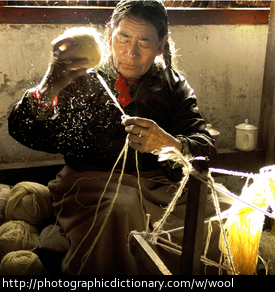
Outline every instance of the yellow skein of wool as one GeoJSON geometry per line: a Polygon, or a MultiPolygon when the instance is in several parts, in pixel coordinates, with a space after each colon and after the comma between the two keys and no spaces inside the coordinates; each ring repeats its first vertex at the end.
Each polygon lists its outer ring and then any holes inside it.
{"type": "Polygon", "coordinates": [[[9,198],[6,206],[5,213],[6,220],[22,220],[32,225],[40,225],[46,223],[50,218],[52,214],[52,201],[49,189],[45,186],[39,183],[31,182],[25,181],[27,182],[21,182],[15,185],[11,190],[9,198]]]}
{"type": "Polygon", "coordinates": [[[29,250],[33,249],[36,245],[38,241],[39,236],[39,232],[37,228],[23,221],[12,221],[12,220],[5,223],[0,226],[0,257],[1,259],[8,253],[12,251],[23,250],[29,250]]]}
{"type": "Polygon", "coordinates": [[[14,251],[7,254],[2,260],[0,266],[0,271],[1,275],[41,275],[43,271],[43,266],[38,256],[32,252],[30,251],[24,250],[20,250],[18,251],[14,251]]]}
{"type": "MultiPolygon", "coordinates": [[[[236,200],[229,210],[229,215],[225,224],[226,234],[230,252],[236,272],[242,275],[253,275],[255,272],[257,264],[259,244],[264,220],[264,214],[250,207],[243,203],[236,200]]],[[[254,181],[249,187],[244,190],[241,196],[245,201],[251,203],[256,206],[266,210],[270,202],[270,189],[267,180],[259,180],[254,181]]],[[[227,258],[229,256],[225,247],[225,243],[223,234],[221,234],[220,241],[220,248],[227,258]]]]}

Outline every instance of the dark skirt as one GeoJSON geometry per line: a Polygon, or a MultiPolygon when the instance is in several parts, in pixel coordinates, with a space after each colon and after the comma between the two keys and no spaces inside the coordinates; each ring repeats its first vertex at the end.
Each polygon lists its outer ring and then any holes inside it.
{"type": "MultiPolygon", "coordinates": [[[[63,272],[68,274],[99,275],[134,275],[140,273],[134,257],[129,251],[128,236],[131,231],[146,231],[146,214],[150,214],[150,229],[153,224],[162,218],[166,207],[177,190],[179,184],[168,180],[158,172],[141,173],[139,182],[141,187],[140,191],[137,176],[124,174],[118,191],[119,172],[114,172],[103,196],[103,191],[110,176],[110,172],[96,171],[75,172],[70,166],[65,166],[55,179],[49,182],[49,189],[54,199],[53,206],[57,219],[70,243],[70,248],[63,261],[63,272]]],[[[188,193],[184,191],[162,229],[170,230],[184,225],[185,213],[188,193]]],[[[153,247],[172,274],[180,274],[180,256],[166,251],[160,247],[153,247]]],[[[210,246],[207,253],[207,258],[218,262],[220,254],[218,246],[219,234],[219,228],[217,222],[212,222],[213,230],[211,237],[210,246]]],[[[171,241],[181,246],[183,235],[183,230],[171,233],[171,241]]],[[[215,215],[215,210],[211,202],[207,201],[205,218],[215,215]]],[[[203,235],[204,244],[206,241],[208,227],[206,223],[203,235]]],[[[207,273],[217,273],[217,269],[208,268],[207,273]]],[[[221,209],[229,208],[225,204],[221,209]]]]}

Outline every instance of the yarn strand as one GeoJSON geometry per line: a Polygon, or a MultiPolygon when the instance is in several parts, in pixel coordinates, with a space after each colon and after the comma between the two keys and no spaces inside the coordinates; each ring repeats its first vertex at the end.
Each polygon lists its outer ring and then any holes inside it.
{"type": "Polygon", "coordinates": [[[118,195],[123,175],[126,162],[129,141],[127,136],[125,143],[125,144],[115,164],[114,165],[109,178],[107,182],[99,200],[97,206],[95,213],[93,222],[90,228],[87,233],[84,237],[75,251],[71,258],[75,256],[77,252],[92,230],[95,224],[97,217],[97,216],[101,201],[106,191],[114,171],[116,166],[118,162],[124,153],[124,156],[122,168],[122,169],[118,182],[116,193],[110,206],[108,213],[107,213],[99,231],[92,244],[88,250],[84,255],[82,258],[82,263],[79,271],[78,274],[80,274],[96,244],[109,218],[113,208],[116,199],[118,195]]]}
{"type": "Polygon", "coordinates": [[[184,174],[183,178],[180,183],[180,186],[174,195],[173,198],[169,204],[166,209],[166,211],[162,218],[157,222],[154,225],[153,234],[157,234],[161,228],[162,228],[171,212],[173,211],[177,201],[182,194],[184,188],[189,178],[189,175],[191,170],[190,165],[186,159],[176,148],[172,147],[166,147],[161,150],[159,157],[159,161],[168,160],[170,160],[174,161],[183,165],[182,169],[184,174]]]}

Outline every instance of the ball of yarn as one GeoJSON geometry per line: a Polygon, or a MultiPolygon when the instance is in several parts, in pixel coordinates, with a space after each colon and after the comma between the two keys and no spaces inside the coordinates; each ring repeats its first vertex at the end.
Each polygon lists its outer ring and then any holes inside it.
{"type": "Polygon", "coordinates": [[[95,28],[91,27],[75,27],[65,31],[63,35],[65,37],[70,37],[73,39],[73,43],[77,45],[79,49],[75,52],[74,57],[75,59],[80,58],[86,58],[89,62],[81,67],[84,68],[88,68],[95,67],[100,62],[101,58],[101,44],[99,36],[95,28]]]}
{"type": "Polygon", "coordinates": [[[48,187],[38,183],[25,181],[26,182],[21,182],[15,185],[12,189],[6,206],[5,213],[6,220],[21,220],[35,226],[47,223],[51,217],[52,213],[52,199],[48,187]]]}
{"type": "Polygon", "coordinates": [[[8,199],[10,195],[11,187],[9,185],[1,184],[0,185],[0,221],[4,220],[5,218],[5,209],[8,199]]]}
{"type": "Polygon", "coordinates": [[[34,253],[30,251],[26,250],[21,250],[17,251],[13,251],[7,254],[2,260],[0,266],[0,271],[1,275],[41,275],[43,271],[43,266],[38,256],[34,253]]]}
{"type": "Polygon", "coordinates": [[[0,226],[0,258],[2,258],[8,253],[12,251],[23,250],[29,250],[33,249],[36,245],[38,241],[39,237],[39,232],[37,228],[23,221],[14,221],[12,220],[5,223],[0,226]]]}

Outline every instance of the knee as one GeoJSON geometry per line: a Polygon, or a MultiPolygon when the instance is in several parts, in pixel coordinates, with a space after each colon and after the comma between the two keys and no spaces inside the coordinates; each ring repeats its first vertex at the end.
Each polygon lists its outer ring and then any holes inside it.
{"type": "Polygon", "coordinates": [[[140,200],[137,194],[128,194],[123,192],[118,195],[114,203],[113,208],[114,211],[117,211],[121,213],[130,213],[137,209],[141,208],[140,200]]]}
{"type": "Polygon", "coordinates": [[[113,204],[112,212],[111,214],[111,218],[109,219],[113,220],[121,226],[123,226],[127,228],[126,226],[132,230],[143,230],[145,225],[146,220],[145,217],[145,212],[143,211],[143,207],[140,203],[139,197],[138,195],[130,194],[122,194],[117,197],[117,198],[113,204]]]}

